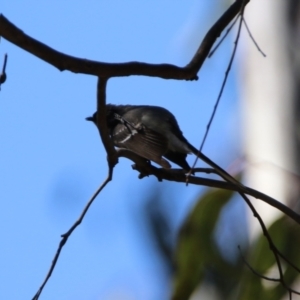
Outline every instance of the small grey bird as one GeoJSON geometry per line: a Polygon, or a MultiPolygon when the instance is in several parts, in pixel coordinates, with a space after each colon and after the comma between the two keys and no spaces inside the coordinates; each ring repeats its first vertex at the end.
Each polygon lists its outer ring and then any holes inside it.
{"type": "MultiPolygon", "coordinates": [[[[170,164],[167,160],[173,162],[181,167],[187,172],[191,169],[186,160],[187,154],[193,153],[213,168],[221,177],[230,182],[237,181],[232,177],[228,173],[191,145],[183,135],[173,114],[166,109],[158,106],[136,105],[118,105],[106,104],[107,125],[110,131],[110,135],[115,146],[119,148],[125,148],[148,160],[152,161],[165,168],[171,168],[170,164]]],[[[97,113],[95,112],[92,116],[85,119],[91,121],[97,126],[97,113]]]]}

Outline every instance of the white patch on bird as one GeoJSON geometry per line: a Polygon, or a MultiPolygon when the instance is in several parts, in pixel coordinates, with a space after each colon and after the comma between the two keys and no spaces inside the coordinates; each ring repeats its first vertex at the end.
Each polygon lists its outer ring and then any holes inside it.
{"type": "Polygon", "coordinates": [[[124,140],[123,138],[122,142],[121,140],[120,143],[124,143],[130,139],[132,135],[130,134],[126,136],[124,140]]]}
{"type": "Polygon", "coordinates": [[[138,131],[136,129],[132,129],[130,130],[126,127],[122,127],[119,131],[115,132],[114,135],[116,138],[119,135],[123,135],[124,133],[124,131],[126,131],[126,135],[124,139],[119,142],[120,143],[124,143],[130,139],[130,138],[136,134],[138,134],[138,131]]]}
{"type": "Polygon", "coordinates": [[[138,134],[138,131],[134,129],[131,130],[131,135],[134,136],[136,134],[138,134]]]}

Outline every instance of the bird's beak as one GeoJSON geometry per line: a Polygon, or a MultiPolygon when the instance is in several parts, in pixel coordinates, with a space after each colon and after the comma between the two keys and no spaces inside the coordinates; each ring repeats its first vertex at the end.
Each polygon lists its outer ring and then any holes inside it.
{"type": "Polygon", "coordinates": [[[89,117],[85,118],[85,120],[89,121],[93,121],[93,117],[89,117]]]}

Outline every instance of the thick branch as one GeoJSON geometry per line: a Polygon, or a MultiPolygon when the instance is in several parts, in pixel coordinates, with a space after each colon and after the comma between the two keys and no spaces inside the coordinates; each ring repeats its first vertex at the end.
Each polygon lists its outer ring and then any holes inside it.
{"type": "Polygon", "coordinates": [[[111,140],[109,136],[109,132],[107,126],[106,119],[106,90],[107,78],[102,78],[98,77],[97,92],[97,127],[99,131],[101,139],[107,153],[108,157],[109,168],[112,170],[115,165],[117,164],[118,160],[116,153],[116,151],[111,140]]]}
{"type": "Polygon", "coordinates": [[[2,84],[6,81],[7,77],[6,73],[7,57],[8,57],[6,53],[4,56],[4,60],[3,64],[2,71],[0,74],[0,91],[1,89],[1,84],[2,84]]]}
{"type": "MultiPolygon", "coordinates": [[[[68,70],[75,73],[80,73],[93,75],[107,78],[134,75],[141,75],[155,77],[159,77],[167,79],[181,79],[192,80],[197,79],[197,74],[213,45],[216,40],[224,29],[240,11],[244,0],[237,0],[221,17],[209,31],[203,40],[192,60],[184,68],[169,64],[151,64],[139,62],[115,63],[107,63],[78,58],[59,52],[42,43],[27,35],[13,24],[0,13],[0,36],[1,36],[12,43],[36,56],[54,66],[61,71],[68,70]]],[[[251,0],[245,0],[247,3],[251,0]]]]}

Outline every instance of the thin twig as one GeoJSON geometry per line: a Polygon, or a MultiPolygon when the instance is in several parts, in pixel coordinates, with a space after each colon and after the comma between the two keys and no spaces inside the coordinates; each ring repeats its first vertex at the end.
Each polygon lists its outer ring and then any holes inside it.
{"type": "Polygon", "coordinates": [[[258,220],[262,230],[268,242],[270,250],[272,251],[276,261],[277,266],[279,273],[279,281],[282,285],[285,288],[289,291],[296,294],[300,295],[300,292],[297,291],[289,287],[286,283],[284,279],[284,277],[282,267],[279,256],[278,250],[269,234],[267,229],[262,219],[254,207],[251,202],[246,196],[245,194],[241,193],[239,193],[245,201],[251,210],[253,214],[258,220]]]}
{"type": "Polygon", "coordinates": [[[236,0],[222,16],[207,33],[202,42],[196,53],[189,64],[185,67],[190,69],[195,70],[196,74],[209,54],[215,42],[222,32],[230,23],[244,8],[250,0],[236,0]],[[220,32],[220,27],[222,29],[220,32]]]}
{"type": "Polygon", "coordinates": [[[248,26],[244,17],[242,15],[242,19],[244,24],[249,36],[253,42],[257,49],[262,55],[264,57],[266,57],[266,55],[261,49],[255,40],[248,26]]]}
{"type": "Polygon", "coordinates": [[[230,26],[226,31],[226,32],[222,37],[221,39],[217,44],[211,51],[208,56],[208,58],[211,58],[215,52],[219,47],[225,39],[231,30],[233,28],[239,17],[239,16],[238,14],[230,26]]]}
{"type": "MultiPolygon", "coordinates": [[[[200,146],[199,150],[202,151],[205,142],[212,123],[213,121],[224,90],[228,77],[229,73],[231,69],[236,52],[239,39],[242,26],[242,17],[244,9],[241,12],[241,18],[240,20],[236,38],[234,44],[234,46],[230,60],[228,64],[222,84],[212,113],[209,121],[207,125],[205,134],[202,140],[201,146],[200,146]]],[[[196,162],[195,162],[193,166],[194,167],[196,162]]],[[[196,160],[197,162],[197,157],[196,160]]]]}
{"type": "Polygon", "coordinates": [[[252,267],[247,261],[243,255],[241,249],[239,245],[238,248],[243,261],[250,270],[257,276],[261,278],[269,281],[280,282],[280,279],[278,278],[271,278],[263,275],[259,273],[255,270],[252,267]]]}
{"type": "MultiPolygon", "coordinates": [[[[243,1],[246,3],[242,3],[240,15],[240,20],[236,38],[234,43],[234,47],[231,56],[230,60],[228,64],[222,84],[215,105],[208,123],[206,127],[206,130],[200,147],[199,150],[201,152],[209,132],[211,125],[213,121],[219,104],[226,84],[229,73],[231,69],[237,48],[238,43],[242,26],[242,17],[244,12],[244,8],[247,2],[248,1],[243,1]]],[[[187,174],[186,183],[190,182],[189,181],[189,176],[191,175],[192,171],[192,170],[195,166],[198,160],[198,156],[197,156],[192,166],[191,171],[187,174]]]]}
{"type": "Polygon", "coordinates": [[[300,274],[300,270],[299,267],[298,267],[293,263],[282,253],[278,250],[279,251],[277,251],[280,257],[284,260],[291,266],[300,274]]]}
{"type": "Polygon", "coordinates": [[[7,79],[6,68],[8,56],[6,53],[4,56],[4,60],[2,69],[2,73],[0,75],[0,92],[1,90],[1,86],[6,80],[7,79]]]}
{"type": "Polygon", "coordinates": [[[58,247],[55,255],[52,261],[51,265],[44,281],[33,298],[31,299],[34,300],[38,300],[43,290],[43,289],[51,276],[54,269],[56,265],[61,252],[68,239],[72,233],[76,228],[76,227],[80,225],[83,219],[89,208],[98,195],[112,178],[112,170],[110,169],[107,177],[103,183],[102,183],[88,202],[84,208],[81,214],[77,220],[71,227],[67,232],[61,235],[61,240],[58,247]]]}
{"type": "Polygon", "coordinates": [[[112,178],[113,173],[113,169],[118,160],[115,150],[109,137],[106,121],[106,89],[107,79],[99,77],[97,87],[97,113],[98,111],[97,120],[97,127],[99,131],[102,141],[103,145],[104,145],[108,155],[108,175],[106,179],[100,186],[88,202],[82,212],[80,216],[67,232],[61,235],[62,238],[60,242],[57,250],[47,275],[44,281],[38,291],[34,296],[33,300],[37,300],[51,275],[55,267],[63,247],[72,233],[81,223],[89,208],[95,199],[102,190],[112,178]]]}

